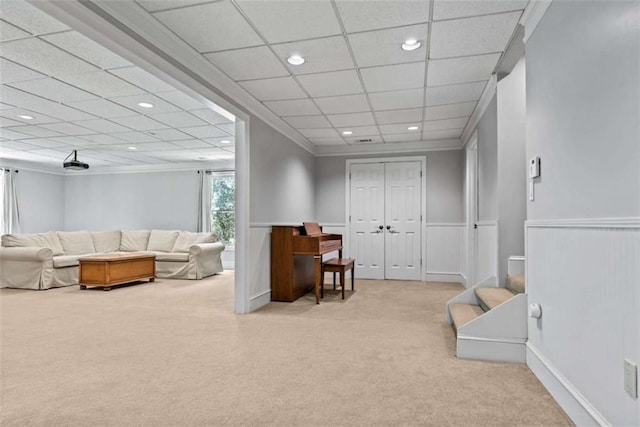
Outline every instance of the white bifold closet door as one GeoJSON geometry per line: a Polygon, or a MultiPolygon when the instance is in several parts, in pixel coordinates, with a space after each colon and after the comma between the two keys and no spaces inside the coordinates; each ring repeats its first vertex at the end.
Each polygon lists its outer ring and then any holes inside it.
{"type": "Polygon", "coordinates": [[[421,163],[416,161],[407,162],[374,163],[352,164],[350,171],[350,243],[352,256],[356,259],[357,277],[375,279],[421,280],[421,163]]]}

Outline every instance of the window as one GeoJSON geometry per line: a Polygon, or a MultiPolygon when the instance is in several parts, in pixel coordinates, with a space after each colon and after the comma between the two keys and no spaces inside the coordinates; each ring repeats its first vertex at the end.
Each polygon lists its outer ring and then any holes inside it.
{"type": "Polygon", "coordinates": [[[211,182],[211,229],[225,245],[232,247],[235,246],[235,180],[233,172],[229,172],[219,173],[213,172],[211,182]]]}

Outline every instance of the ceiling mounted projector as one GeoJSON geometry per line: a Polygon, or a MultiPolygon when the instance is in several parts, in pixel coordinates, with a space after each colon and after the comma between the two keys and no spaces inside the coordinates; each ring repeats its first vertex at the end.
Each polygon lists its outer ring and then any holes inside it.
{"type": "Polygon", "coordinates": [[[78,170],[85,170],[89,168],[89,164],[77,160],[77,150],[73,150],[71,154],[63,161],[63,166],[65,169],[78,170]],[[69,160],[69,159],[73,155],[73,159],[69,160]]]}

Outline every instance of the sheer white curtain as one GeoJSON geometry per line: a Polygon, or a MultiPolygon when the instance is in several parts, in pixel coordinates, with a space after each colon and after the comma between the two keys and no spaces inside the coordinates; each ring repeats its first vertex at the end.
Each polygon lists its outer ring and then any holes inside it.
{"type": "Polygon", "coordinates": [[[15,233],[20,233],[19,215],[18,203],[17,199],[15,182],[17,174],[17,171],[5,168],[0,168],[0,200],[2,200],[2,208],[0,211],[0,230],[2,234],[15,233]]]}
{"type": "Polygon", "coordinates": [[[198,211],[197,232],[211,232],[211,202],[212,180],[212,175],[210,171],[200,170],[199,173],[199,196],[198,211]]]}

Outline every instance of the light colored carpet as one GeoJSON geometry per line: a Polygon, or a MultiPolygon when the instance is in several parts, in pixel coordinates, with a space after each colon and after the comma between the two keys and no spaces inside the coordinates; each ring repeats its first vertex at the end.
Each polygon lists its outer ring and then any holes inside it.
{"type": "Polygon", "coordinates": [[[570,425],[569,420],[526,366],[460,360],[455,358],[453,330],[443,322],[445,301],[463,289],[456,284],[359,280],[344,302],[335,291],[328,291],[321,305],[315,305],[311,294],[293,303],[273,303],[251,315],[233,315],[233,276],[231,272],[200,281],[159,280],[155,283],[117,288],[109,292],[73,287],[45,291],[1,290],[1,412],[0,425],[21,425],[142,425],[175,426],[223,425],[326,426],[361,425],[570,425]]]}

